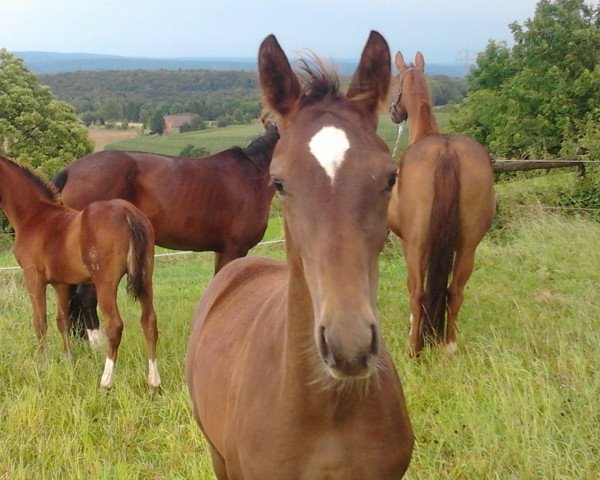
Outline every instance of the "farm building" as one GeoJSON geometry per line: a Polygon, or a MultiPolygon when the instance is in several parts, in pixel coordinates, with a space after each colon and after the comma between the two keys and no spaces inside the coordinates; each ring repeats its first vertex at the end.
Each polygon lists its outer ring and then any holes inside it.
{"type": "Polygon", "coordinates": [[[164,126],[164,134],[180,133],[181,126],[188,124],[192,124],[192,115],[188,114],[183,114],[181,115],[167,115],[163,116],[164,126]]]}

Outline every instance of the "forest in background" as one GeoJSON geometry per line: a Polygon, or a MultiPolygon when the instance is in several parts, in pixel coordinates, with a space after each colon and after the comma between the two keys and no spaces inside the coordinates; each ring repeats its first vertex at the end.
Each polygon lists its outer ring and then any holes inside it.
{"type": "MultiPolygon", "coordinates": [[[[142,122],[149,128],[155,130],[153,123],[167,114],[193,113],[203,120],[218,121],[223,125],[248,123],[260,115],[260,92],[257,72],[244,71],[188,70],[123,70],[118,71],[84,71],[47,75],[38,75],[39,82],[49,87],[56,97],[72,105],[79,116],[86,124],[111,122],[115,121],[142,122]]],[[[435,105],[444,105],[450,102],[460,102],[467,92],[467,81],[463,78],[436,75],[428,77],[435,105]]],[[[349,77],[341,77],[342,86],[349,81],[349,77]]]]}

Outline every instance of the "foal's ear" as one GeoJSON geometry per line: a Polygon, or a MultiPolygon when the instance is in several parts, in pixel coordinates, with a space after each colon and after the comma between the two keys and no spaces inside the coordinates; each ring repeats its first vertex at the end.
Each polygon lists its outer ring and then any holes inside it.
{"type": "Polygon", "coordinates": [[[415,64],[419,69],[422,72],[424,72],[425,64],[424,58],[421,52],[419,50],[416,54],[415,60],[415,64]]]}
{"type": "Polygon", "coordinates": [[[396,54],[395,59],[395,65],[399,72],[400,72],[404,71],[407,67],[407,66],[404,60],[403,56],[399,50],[396,54]]]}
{"type": "Polygon", "coordinates": [[[354,100],[359,107],[368,114],[372,114],[376,112],[380,104],[386,100],[390,83],[391,71],[391,67],[390,54],[387,42],[377,31],[371,31],[368,39],[361,56],[360,62],[354,75],[347,93],[347,97],[354,100]]]}
{"type": "Polygon", "coordinates": [[[258,63],[260,82],[264,98],[268,107],[278,114],[284,117],[292,111],[301,93],[300,85],[296,76],[292,70],[288,60],[285,54],[279,44],[275,36],[271,34],[263,40],[259,48],[258,63]]]}

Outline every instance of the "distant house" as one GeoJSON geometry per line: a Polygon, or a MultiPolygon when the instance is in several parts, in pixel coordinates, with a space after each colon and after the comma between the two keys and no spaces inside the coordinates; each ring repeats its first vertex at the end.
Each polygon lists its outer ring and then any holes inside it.
{"type": "Polygon", "coordinates": [[[180,133],[180,130],[183,125],[189,124],[191,125],[193,121],[192,119],[192,115],[188,114],[184,114],[180,115],[167,115],[163,116],[164,126],[164,134],[180,133]]]}

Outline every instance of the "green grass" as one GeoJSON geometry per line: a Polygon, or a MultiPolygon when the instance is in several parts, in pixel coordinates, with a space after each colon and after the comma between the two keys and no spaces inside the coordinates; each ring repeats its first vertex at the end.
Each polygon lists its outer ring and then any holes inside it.
{"type": "MultiPolygon", "coordinates": [[[[264,130],[259,121],[248,125],[234,125],[222,128],[212,128],[194,132],[189,132],[180,134],[143,136],[107,145],[105,149],[153,152],[168,155],[178,155],[181,150],[189,144],[206,147],[212,154],[235,146],[246,146],[251,139],[262,134],[264,130]]],[[[381,114],[378,131],[392,151],[396,142],[398,126],[391,121],[388,114],[381,114]]],[[[407,129],[405,129],[401,145],[403,149],[407,147],[407,129]]],[[[439,118],[444,118],[445,114],[441,114],[439,118]]]]}
{"type": "Polygon", "coordinates": [[[246,125],[234,125],[222,128],[212,128],[199,131],[168,135],[161,135],[143,136],[105,146],[105,150],[113,149],[118,150],[143,151],[158,153],[168,155],[178,155],[181,150],[189,144],[206,147],[212,154],[234,146],[242,147],[248,144],[249,140],[263,133],[264,129],[259,121],[246,125]]]}
{"type": "MultiPolygon", "coordinates": [[[[407,479],[594,479],[600,477],[600,410],[597,403],[600,390],[600,275],[599,224],[582,218],[564,218],[533,209],[520,210],[507,221],[502,233],[485,239],[478,251],[476,269],[469,284],[460,317],[459,354],[449,357],[437,349],[428,349],[418,361],[407,359],[408,309],[405,286],[405,270],[397,240],[392,238],[381,258],[379,305],[384,335],[401,376],[417,441],[407,479]]],[[[91,352],[84,343],[75,342],[72,362],[65,358],[54,322],[54,298],[49,288],[49,349],[45,360],[38,355],[30,319],[31,309],[20,271],[1,271],[0,333],[0,479],[213,479],[204,440],[192,419],[183,373],[183,360],[193,308],[212,275],[212,253],[157,258],[155,277],[155,303],[160,321],[159,364],[164,384],[162,394],[150,396],[146,388],[145,346],[137,318],[138,305],[120,292],[125,328],[112,392],[97,389],[105,352],[91,352]]],[[[285,255],[282,243],[256,247],[251,253],[281,258],[285,255]]],[[[274,217],[266,239],[281,238],[281,221],[274,217]]],[[[501,200],[515,193],[500,191],[501,200]]]]}

